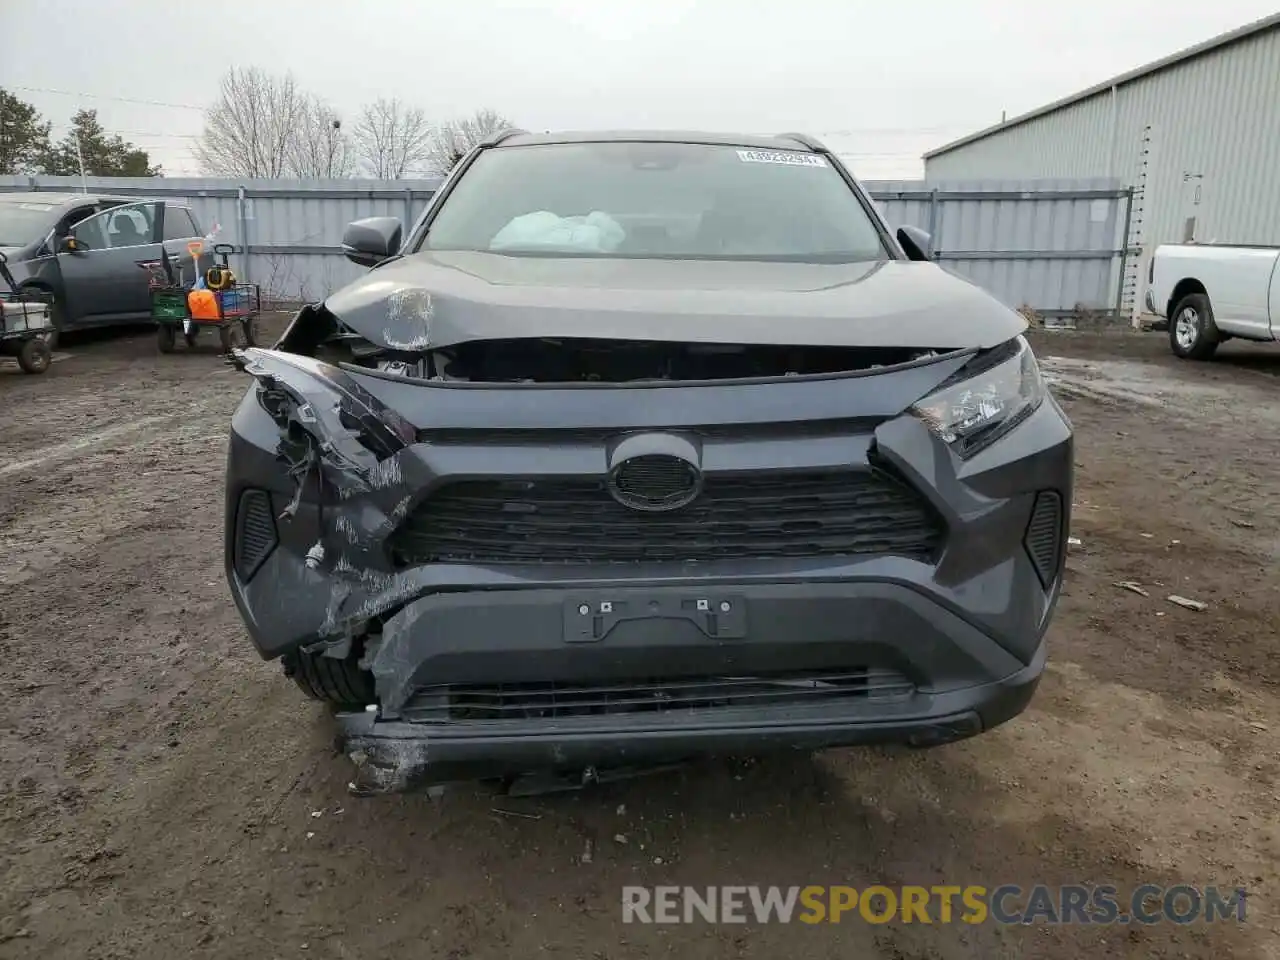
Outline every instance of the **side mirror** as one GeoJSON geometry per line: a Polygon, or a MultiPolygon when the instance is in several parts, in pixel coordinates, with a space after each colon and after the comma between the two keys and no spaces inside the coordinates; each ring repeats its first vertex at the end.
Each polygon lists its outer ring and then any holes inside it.
{"type": "Polygon", "coordinates": [[[365,266],[373,266],[398,252],[401,244],[402,225],[398,219],[393,217],[372,217],[349,223],[344,230],[342,240],[343,253],[352,262],[365,266]]]}
{"type": "Polygon", "coordinates": [[[910,260],[915,261],[931,261],[933,252],[931,235],[926,231],[911,225],[905,225],[898,228],[895,236],[910,260]]]}
{"type": "Polygon", "coordinates": [[[73,236],[68,235],[62,238],[59,242],[58,248],[60,252],[79,252],[82,248],[73,236]]]}

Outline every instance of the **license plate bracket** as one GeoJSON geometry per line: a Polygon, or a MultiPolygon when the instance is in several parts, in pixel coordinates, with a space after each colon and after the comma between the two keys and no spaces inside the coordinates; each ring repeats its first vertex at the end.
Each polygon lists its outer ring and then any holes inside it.
{"type": "Polygon", "coordinates": [[[601,641],[620,623],[634,620],[657,619],[693,622],[709,639],[726,640],[746,638],[746,602],[741,596],[711,592],[691,594],[656,594],[644,595],[592,592],[564,601],[564,641],[570,643],[587,643],[601,641]]]}

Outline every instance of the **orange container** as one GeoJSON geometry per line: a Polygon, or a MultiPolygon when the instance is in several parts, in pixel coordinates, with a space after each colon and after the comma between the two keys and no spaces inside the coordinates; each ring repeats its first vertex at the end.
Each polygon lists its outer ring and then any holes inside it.
{"type": "Polygon", "coordinates": [[[191,290],[188,296],[188,306],[191,318],[195,320],[220,320],[218,305],[215,293],[207,289],[191,290]]]}

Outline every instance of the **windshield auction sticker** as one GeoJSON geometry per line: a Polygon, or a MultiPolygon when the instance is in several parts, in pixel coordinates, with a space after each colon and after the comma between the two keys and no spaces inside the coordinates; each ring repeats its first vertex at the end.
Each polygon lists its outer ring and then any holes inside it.
{"type": "Polygon", "coordinates": [[[747,150],[737,150],[740,161],[778,164],[796,166],[826,167],[827,163],[824,158],[818,155],[785,151],[747,150]]]}

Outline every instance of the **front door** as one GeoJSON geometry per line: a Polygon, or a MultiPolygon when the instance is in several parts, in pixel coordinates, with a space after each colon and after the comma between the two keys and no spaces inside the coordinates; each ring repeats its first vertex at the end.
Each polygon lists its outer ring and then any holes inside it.
{"type": "Polygon", "coordinates": [[[76,248],[72,251],[60,250],[57,256],[67,307],[66,316],[70,323],[101,323],[145,319],[150,313],[148,274],[140,265],[158,257],[159,201],[147,201],[116,206],[81,221],[70,232],[76,248]]]}
{"type": "Polygon", "coordinates": [[[184,207],[166,203],[164,212],[163,233],[165,251],[171,260],[177,260],[182,276],[187,284],[213,262],[211,249],[203,249],[203,241],[189,210],[184,207]],[[191,245],[196,242],[202,242],[202,247],[198,261],[193,259],[191,245]]]}

